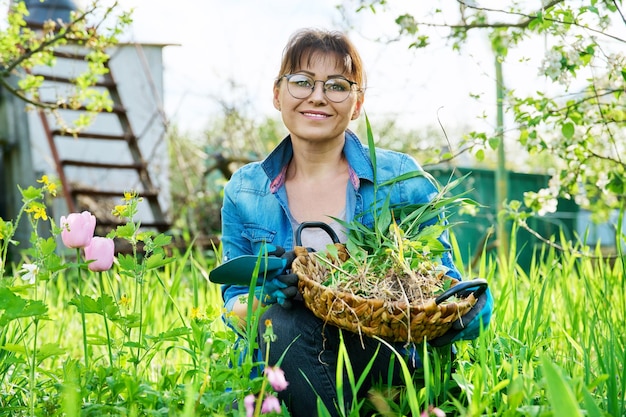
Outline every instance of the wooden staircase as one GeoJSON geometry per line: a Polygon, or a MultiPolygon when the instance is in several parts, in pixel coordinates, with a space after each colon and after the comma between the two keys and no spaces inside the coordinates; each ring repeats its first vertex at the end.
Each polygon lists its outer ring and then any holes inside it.
{"type": "MultiPolygon", "coordinates": [[[[153,181],[148,160],[143,156],[147,149],[142,149],[141,140],[133,128],[129,111],[125,106],[110,66],[109,72],[99,78],[95,88],[107,91],[113,103],[112,111],[98,114],[95,122],[84,131],[77,134],[66,133],[49,113],[39,109],[39,117],[62,188],[63,195],[68,212],[90,211],[96,216],[98,231],[104,234],[121,223],[119,219],[111,215],[112,209],[121,202],[125,192],[135,191],[143,200],[139,208],[141,224],[142,228],[155,229],[162,232],[170,228],[160,200],[160,190],[153,181]]],[[[60,92],[67,91],[72,87],[72,76],[81,73],[86,65],[86,54],[76,47],[54,52],[58,62],[52,69],[42,68],[36,73],[46,79],[40,91],[40,97],[43,101],[53,103],[60,92]]],[[[59,111],[65,120],[73,120],[86,112],[87,108],[82,105],[76,108],[64,108],[59,111]]]]}

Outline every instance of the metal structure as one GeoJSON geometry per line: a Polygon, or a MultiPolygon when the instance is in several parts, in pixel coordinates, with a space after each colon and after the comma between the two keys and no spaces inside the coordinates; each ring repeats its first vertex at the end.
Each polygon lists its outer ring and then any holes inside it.
{"type": "MultiPolygon", "coordinates": [[[[109,72],[101,77],[95,87],[107,91],[113,102],[112,112],[100,115],[104,120],[97,121],[85,131],[75,134],[69,133],[56,124],[54,120],[43,110],[38,111],[39,117],[57,176],[61,180],[63,193],[68,211],[73,212],[88,209],[93,211],[96,207],[89,207],[100,202],[110,205],[116,204],[109,199],[120,199],[126,191],[135,191],[146,201],[152,217],[141,222],[143,226],[164,230],[170,227],[159,200],[160,189],[154,183],[132,122],[113,74],[113,69],[109,67],[109,72]]],[[[46,81],[42,90],[49,89],[58,92],[73,84],[70,75],[86,62],[85,54],[79,50],[55,52],[58,61],[55,66],[56,72],[38,72],[46,81]]],[[[88,110],[83,106],[61,110],[66,118],[76,117],[88,110]]],[[[110,216],[99,216],[99,226],[115,226],[120,221],[110,216]]]]}
{"type": "MultiPolygon", "coordinates": [[[[167,212],[169,205],[169,165],[165,137],[166,123],[162,103],[163,79],[162,51],[164,44],[126,44],[117,46],[109,52],[109,73],[100,77],[94,88],[107,91],[113,102],[113,111],[99,114],[94,123],[79,135],[67,135],[54,117],[45,111],[26,111],[26,104],[0,87],[0,217],[10,220],[15,219],[22,203],[18,187],[25,188],[36,184],[36,180],[44,174],[62,181],[62,195],[49,204],[49,215],[57,218],[70,212],[89,210],[96,214],[98,231],[102,234],[119,224],[119,220],[110,215],[112,207],[118,204],[126,191],[135,191],[144,199],[139,208],[142,227],[163,231],[169,228],[167,212]]],[[[79,46],[66,45],[56,50],[57,63],[52,67],[33,68],[32,72],[43,76],[45,81],[40,90],[40,98],[44,101],[53,102],[72,88],[72,81],[87,65],[85,58],[87,50],[79,46]]],[[[25,2],[30,12],[27,23],[36,30],[48,19],[67,21],[76,6],[74,1],[62,0],[33,0],[25,2]]],[[[27,245],[30,234],[28,222],[22,222],[14,238],[27,245]]],[[[86,110],[85,106],[73,109],[63,109],[58,112],[65,120],[73,120],[86,110]]]]}

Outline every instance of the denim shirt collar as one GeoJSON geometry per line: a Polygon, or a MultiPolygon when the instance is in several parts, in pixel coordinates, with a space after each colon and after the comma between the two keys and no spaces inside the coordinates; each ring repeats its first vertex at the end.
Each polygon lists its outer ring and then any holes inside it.
{"type": "MultiPolygon", "coordinates": [[[[373,167],[367,150],[352,131],[346,130],[343,152],[349,166],[350,181],[355,190],[359,190],[362,179],[373,183],[373,167]]],[[[288,164],[293,155],[293,149],[290,134],[281,141],[281,142],[268,156],[262,163],[263,169],[270,180],[270,192],[275,193],[284,183],[285,177],[288,164]]]]}

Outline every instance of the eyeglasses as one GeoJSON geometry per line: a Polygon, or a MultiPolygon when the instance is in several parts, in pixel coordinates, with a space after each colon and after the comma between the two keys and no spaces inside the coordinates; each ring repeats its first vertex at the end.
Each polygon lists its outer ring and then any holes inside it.
{"type": "Polygon", "coordinates": [[[357,85],[357,83],[346,79],[342,77],[336,77],[330,78],[325,81],[321,80],[316,80],[304,74],[288,74],[281,77],[287,79],[287,88],[292,97],[299,99],[304,99],[310,96],[313,92],[317,82],[322,82],[325,96],[331,101],[337,103],[345,101],[350,95],[353,90],[353,86],[357,85]]]}

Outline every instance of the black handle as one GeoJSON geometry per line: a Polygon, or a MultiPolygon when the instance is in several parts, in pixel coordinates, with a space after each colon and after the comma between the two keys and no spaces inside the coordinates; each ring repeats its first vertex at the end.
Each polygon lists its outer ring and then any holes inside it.
{"type": "Polygon", "coordinates": [[[435,303],[439,304],[451,297],[468,290],[473,288],[477,289],[473,292],[476,298],[477,298],[487,290],[488,284],[486,280],[481,278],[478,278],[473,280],[467,281],[462,281],[450,288],[440,295],[435,299],[435,303]]]}
{"type": "Polygon", "coordinates": [[[302,231],[306,228],[320,228],[327,232],[330,237],[334,243],[340,243],[337,235],[333,229],[327,224],[323,222],[302,222],[296,231],[296,246],[302,246],[302,235],[301,237],[302,231]]]}

